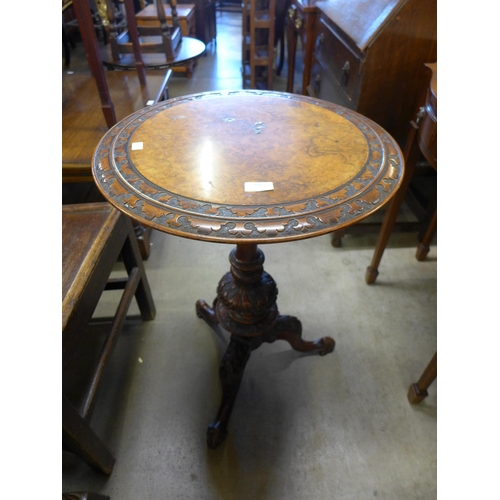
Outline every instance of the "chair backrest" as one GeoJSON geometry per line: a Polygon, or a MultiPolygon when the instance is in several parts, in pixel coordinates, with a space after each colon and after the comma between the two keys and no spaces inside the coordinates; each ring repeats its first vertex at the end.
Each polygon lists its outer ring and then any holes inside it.
{"type": "Polygon", "coordinates": [[[181,41],[182,35],[177,10],[177,0],[168,0],[171,14],[171,22],[167,17],[163,0],[156,0],[157,14],[159,22],[159,27],[143,26],[139,26],[135,25],[135,29],[126,29],[123,23],[117,22],[113,6],[112,0],[106,0],[107,6],[107,13],[109,24],[109,40],[111,47],[112,56],[114,60],[120,60],[121,54],[134,53],[133,40],[134,33],[138,33],[138,42],[142,53],[164,53],[167,61],[174,60],[176,49],[181,41]]]}

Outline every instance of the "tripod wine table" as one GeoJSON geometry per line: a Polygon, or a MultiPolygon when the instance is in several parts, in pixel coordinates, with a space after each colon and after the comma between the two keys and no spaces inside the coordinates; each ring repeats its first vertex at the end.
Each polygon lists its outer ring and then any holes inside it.
{"type": "Polygon", "coordinates": [[[357,113],[331,103],[298,95],[268,91],[240,90],[202,93],[171,99],[134,113],[110,129],[97,146],[93,159],[93,176],[102,194],[116,207],[141,223],[174,235],[210,242],[228,243],[236,246],[230,253],[230,271],[221,278],[212,307],[202,300],[196,302],[196,314],[212,327],[219,325],[232,335],[220,366],[222,398],[217,415],[208,428],[207,441],[210,447],[217,447],[224,439],[231,412],[250,352],[264,343],[285,340],[296,350],[329,354],[336,344],[330,336],[311,341],[303,340],[301,322],[295,316],[280,315],[276,302],[278,290],[275,281],[263,268],[264,256],[259,244],[287,242],[325,234],[357,222],[382,206],[394,195],[402,179],[403,159],[397,143],[377,124],[357,113]]]}

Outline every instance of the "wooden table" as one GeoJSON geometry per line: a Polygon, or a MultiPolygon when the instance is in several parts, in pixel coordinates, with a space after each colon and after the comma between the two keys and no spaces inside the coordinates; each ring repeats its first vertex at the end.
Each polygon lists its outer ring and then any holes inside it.
{"type": "Polygon", "coordinates": [[[212,327],[220,325],[232,335],[220,368],[223,396],[217,416],[208,429],[207,444],[214,448],[222,442],[246,363],[252,350],[267,342],[286,340],[294,349],[325,355],[333,350],[335,343],[329,336],[310,342],[302,339],[301,324],[296,317],[279,314],[276,301],[278,291],[273,278],[263,270],[264,255],[258,244],[285,242],[321,235],[356,222],[372,213],[386,203],[399,187],[403,170],[403,157],[395,141],[374,122],[346,108],[308,97],[268,91],[247,91],[209,92],[172,99],[132,115],[108,132],[97,147],[93,162],[93,174],[100,191],[116,207],[142,223],[171,234],[198,240],[237,245],[230,253],[231,270],[220,281],[212,308],[202,299],[196,303],[196,313],[212,327]],[[252,191],[266,186],[248,183],[273,183],[272,190],[252,191]]]}
{"type": "MultiPolygon", "coordinates": [[[[183,36],[176,53],[175,58],[171,61],[167,61],[165,54],[157,53],[141,53],[145,70],[160,69],[166,69],[178,67],[189,68],[187,76],[191,78],[191,73],[193,65],[192,63],[205,52],[206,47],[204,43],[197,39],[183,36]]],[[[111,51],[111,46],[109,44],[102,47],[100,55],[104,66],[111,70],[118,69],[125,70],[136,69],[136,64],[134,54],[122,54],[120,60],[114,60],[111,51]]]]}

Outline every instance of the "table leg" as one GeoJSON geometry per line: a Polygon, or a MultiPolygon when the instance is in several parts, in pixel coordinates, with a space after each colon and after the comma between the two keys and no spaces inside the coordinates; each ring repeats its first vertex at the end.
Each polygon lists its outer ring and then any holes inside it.
{"type": "Polygon", "coordinates": [[[215,420],[210,424],[207,434],[207,443],[213,449],[222,443],[227,433],[226,429],[247,361],[252,350],[256,349],[264,342],[271,343],[277,340],[286,340],[296,351],[307,352],[316,352],[320,355],[325,355],[333,351],[335,343],[332,338],[326,337],[313,341],[302,340],[302,329],[300,321],[292,316],[280,316],[276,304],[278,290],[273,278],[263,270],[264,254],[255,244],[239,244],[230,254],[231,271],[225,274],[219,283],[216,297],[212,309],[204,300],[198,300],[196,304],[197,315],[213,328],[219,324],[232,335],[220,367],[220,376],[222,388],[222,400],[215,420]]]}
{"type": "Polygon", "coordinates": [[[220,365],[219,373],[222,389],[222,399],[216,416],[214,420],[209,426],[207,432],[207,443],[209,447],[215,448],[223,442],[227,434],[226,429],[243,375],[243,372],[252,350],[252,344],[251,340],[233,335],[220,365]]]}

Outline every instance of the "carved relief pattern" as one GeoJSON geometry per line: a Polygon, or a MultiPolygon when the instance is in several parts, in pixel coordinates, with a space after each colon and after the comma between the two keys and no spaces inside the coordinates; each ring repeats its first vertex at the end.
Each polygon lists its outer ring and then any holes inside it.
{"type": "MultiPolygon", "coordinates": [[[[231,243],[236,243],[241,240],[258,243],[306,238],[340,229],[369,215],[390,199],[401,181],[403,164],[401,151],[393,139],[378,125],[357,113],[337,105],[323,101],[314,101],[316,105],[332,111],[353,123],[362,133],[368,143],[368,157],[365,165],[355,177],[335,190],[323,193],[316,197],[273,206],[266,205],[230,206],[185,198],[175,193],[169,192],[151,183],[140,174],[128,157],[129,141],[133,132],[147,119],[167,108],[179,105],[189,100],[242,93],[259,94],[259,91],[233,91],[229,92],[211,92],[178,98],[138,111],[112,128],[101,140],[94,155],[93,172],[97,184],[106,197],[121,210],[145,224],[176,235],[197,239],[231,243]]],[[[305,96],[265,92],[286,99],[313,102],[305,96]]],[[[323,154],[324,145],[312,147],[311,154],[323,154]]]]}
{"type": "Polygon", "coordinates": [[[247,324],[259,322],[267,316],[271,307],[276,301],[278,292],[276,284],[271,276],[266,272],[262,272],[259,282],[253,283],[241,283],[234,279],[232,273],[227,273],[220,281],[217,292],[217,296],[228,311],[228,313],[233,320],[247,324]]]}

